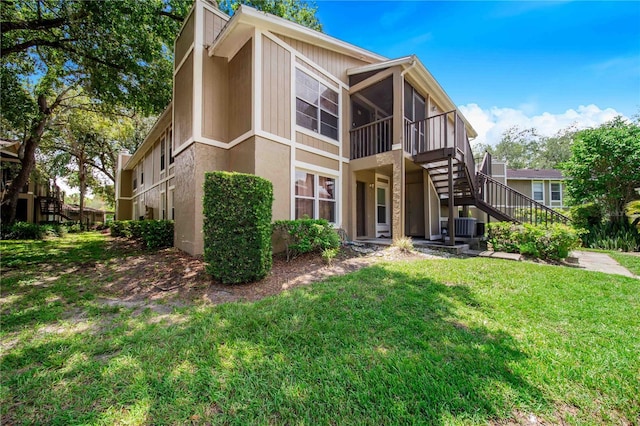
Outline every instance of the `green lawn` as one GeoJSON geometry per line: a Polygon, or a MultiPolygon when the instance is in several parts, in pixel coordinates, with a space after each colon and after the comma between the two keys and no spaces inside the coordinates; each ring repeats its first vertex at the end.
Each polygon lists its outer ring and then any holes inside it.
{"type": "Polygon", "coordinates": [[[69,236],[58,251],[56,242],[26,244],[1,242],[2,264],[19,265],[19,270],[3,270],[1,297],[2,386],[0,396],[3,424],[26,423],[78,424],[473,424],[527,422],[531,414],[552,424],[634,424],[640,411],[640,338],[640,282],[635,279],[562,267],[487,259],[426,260],[410,263],[381,264],[257,302],[181,308],[166,316],[149,311],[134,316],[131,309],[107,307],[98,303],[104,279],[74,266],[95,261],[115,266],[121,256],[106,249],[101,235],[69,236]],[[61,264],[51,272],[45,266],[52,261],[61,264]],[[96,248],[89,254],[82,252],[83,245],[96,248]]]}

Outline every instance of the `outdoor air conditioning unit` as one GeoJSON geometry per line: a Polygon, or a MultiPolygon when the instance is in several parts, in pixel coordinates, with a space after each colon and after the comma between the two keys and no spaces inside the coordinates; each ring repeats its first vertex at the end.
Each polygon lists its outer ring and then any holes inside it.
{"type": "Polygon", "coordinates": [[[476,235],[476,224],[477,218],[455,218],[455,229],[456,237],[474,238],[476,235]]]}

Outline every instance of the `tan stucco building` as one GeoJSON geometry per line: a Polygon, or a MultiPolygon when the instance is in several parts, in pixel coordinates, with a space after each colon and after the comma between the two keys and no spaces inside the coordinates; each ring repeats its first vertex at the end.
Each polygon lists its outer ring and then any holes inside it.
{"type": "Polygon", "coordinates": [[[429,239],[441,239],[441,214],[475,202],[475,165],[468,140],[477,134],[438,83],[415,55],[392,60],[291,22],[242,5],[231,19],[207,1],[197,0],[175,42],[173,99],[136,153],[120,155],[116,188],[116,219],[149,218],[175,220],[175,246],[192,254],[203,253],[202,216],[203,180],[206,171],[223,170],[255,174],[271,181],[274,186],[273,219],[326,218],[353,238],[395,237],[405,235],[429,239]]]}

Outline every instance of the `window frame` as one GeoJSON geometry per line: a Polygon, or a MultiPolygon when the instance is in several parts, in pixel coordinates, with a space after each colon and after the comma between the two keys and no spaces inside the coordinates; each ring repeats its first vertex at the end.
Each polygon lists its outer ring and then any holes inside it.
{"type": "Polygon", "coordinates": [[[292,86],[294,96],[292,96],[292,108],[294,121],[296,130],[312,137],[320,139],[331,144],[339,146],[342,140],[342,92],[338,83],[329,81],[310,69],[296,63],[292,86]],[[297,72],[301,72],[318,83],[317,88],[318,93],[317,104],[313,104],[299,95],[297,85],[297,72]],[[298,113],[303,113],[298,111],[298,101],[303,102],[316,109],[316,117],[314,118],[307,114],[304,114],[316,120],[318,128],[315,130],[304,126],[298,123],[298,113]],[[322,96],[321,85],[334,92],[337,96],[337,115],[321,105],[321,99],[325,99],[330,102],[334,101],[322,96]],[[333,127],[332,124],[322,121],[322,112],[336,118],[337,122],[336,131],[337,133],[336,138],[321,133],[323,124],[333,127]]]}
{"type": "Polygon", "coordinates": [[[340,220],[339,201],[339,175],[329,173],[301,168],[295,168],[294,176],[298,173],[305,173],[313,176],[313,196],[296,195],[297,179],[294,180],[293,189],[293,219],[300,219],[303,217],[297,217],[296,210],[296,203],[297,199],[309,200],[313,200],[313,215],[310,219],[320,219],[320,202],[329,202],[334,204],[334,221],[327,219],[332,226],[337,226],[340,220]],[[322,198],[320,194],[320,178],[332,179],[334,183],[333,199],[326,198],[322,198]]]}
{"type": "Polygon", "coordinates": [[[563,186],[561,181],[551,181],[549,185],[550,189],[550,203],[556,205],[563,206],[563,193],[562,186],[563,186]],[[556,192],[560,195],[558,200],[554,200],[553,197],[554,192],[556,192]],[[559,188],[557,192],[553,190],[553,185],[555,185],[557,184],[559,188]]]}
{"type": "Polygon", "coordinates": [[[164,135],[161,139],[160,148],[160,172],[164,172],[166,169],[165,152],[166,154],[166,138],[164,135]]]}
{"type": "Polygon", "coordinates": [[[545,188],[544,181],[532,181],[531,186],[532,184],[532,198],[533,200],[542,204],[545,204],[545,188]],[[542,196],[542,199],[536,199],[535,195],[536,193],[535,187],[537,183],[538,184],[542,186],[541,192],[542,196]]]}

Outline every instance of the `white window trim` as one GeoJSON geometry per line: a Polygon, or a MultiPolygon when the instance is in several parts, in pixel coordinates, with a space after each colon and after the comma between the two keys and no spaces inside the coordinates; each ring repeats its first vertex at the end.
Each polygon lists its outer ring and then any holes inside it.
{"type": "Polygon", "coordinates": [[[545,203],[545,188],[544,181],[539,181],[535,180],[537,181],[532,181],[531,186],[531,192],[532,196],[531,198],[535,201],[540,203],[544,205],[545,203]],[[535,193],[534,188],[535,190],[535,184],[541,184],[542,186],[542,200],[536,200],[535,197],[535,193]]]}
{"type": "MultiPolygon", "coordinates": [[[[299,132],[337,146],[341,146],[342,142],[342,101],[342,91],[339,86],[334,83],[327,80],[312,70],[300,64],[297,63],[293,65],[294,71],[292,78],[292,85],[293,91],[292,102],[293,106],[292,115],[294,119],[293,123],[295,131],[299,132]],[[298,97],[296,89],[296,78],[295,76],[298,70],[313,78],[328,88],[334,91],[338,96],[338,109],[337,120],[338,118],[337,134],[338,138],[336,139],[331,138],[320,133],[320,128],[317,132],[297,124],[297,112],[296,101],[298,97]]],[[[321,121],[318,119],[318,126],[320,127],[321,121]]],[[[320,112],[320,104],[317,107],[320,112]]]]}
{"type": "Polygon", "coordinates": [[[555,206],[563,206],[563,183],[560,181],[550,181],[549,185],[550,199],[550,204],[554,205],[555,206]],[[553,200],[553,196],[552,185],[554,184],[558,184],[560,188],[559,192],[560,194],[560,200],[553,200]]]}
{"type": "MultiPolygon", "coordinates": [[[[297,162],[293,175],[295,176],[295,172],[303,172],[311,174],[314,176],[314,196],[312,197],[295,195],[295,180],[292,184],[293,190],[292,194],[293,204],[292,219],[296,220],[295,213],[295,202],[296,198],[307,199],[313,199],[314,201],[314,219],[318,219],[320,198],[318,190],[319,186],[319,178],[320,176],[334,179],[335,183],[334,194],[335,210],[335,222],[329,222],[333,227],[338,227],[341,222],[340,184],[340,180],[339,171],[332,170],[319,167],[315,167],[309,164],[305,164],[301,166],[299,162],[297,162]]],[[[321,199],[327,201],[333,201],[326,199],[321,199]]]]}

